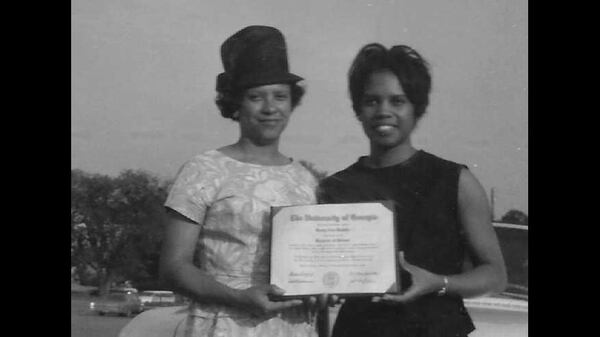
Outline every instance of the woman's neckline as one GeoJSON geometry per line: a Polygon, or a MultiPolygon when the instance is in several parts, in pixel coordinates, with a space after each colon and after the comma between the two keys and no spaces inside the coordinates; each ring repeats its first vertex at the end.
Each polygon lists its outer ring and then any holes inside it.
{"type": "Polygon", "coordinates": [[[367,164],[369,156],[361,156],[358,161],[359,165],[364,168],[366,169],[373,170],[383,170],[391,168],[404,167],[409,165],[415,161],[424,151],[420,149],[414,152],[411,156],[401,162],[394,164],[388,166],[378,167],[371,166],[367,164]]]}
{"type": "Polygon", "coordinates": [[[291,166],[294,164],[294,159],[290,157],[288,157],[289,161],[288,163],[269,165],[271,164],[265,164],[250,162],[243,161],[235,158],[225,153],[219,149],[215,149],[211,151],[213,151],[217,153],[221,156],[231,161],[242,164],[251,166],[267,168],[283,168],[291,166]]]}

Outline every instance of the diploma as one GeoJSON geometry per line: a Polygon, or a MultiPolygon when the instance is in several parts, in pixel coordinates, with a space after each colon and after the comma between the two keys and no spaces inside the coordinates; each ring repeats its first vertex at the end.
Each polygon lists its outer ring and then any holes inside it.
{"type": "Polygon", "coordinates": [[[375,295],[399,289],[396,233],[393,208],[389,202],[378,202],[272,207],[271,222],[270,283],[278,286],[286,291],[283,297],[300,296],[325,293],[343,295],[375,295]]]}

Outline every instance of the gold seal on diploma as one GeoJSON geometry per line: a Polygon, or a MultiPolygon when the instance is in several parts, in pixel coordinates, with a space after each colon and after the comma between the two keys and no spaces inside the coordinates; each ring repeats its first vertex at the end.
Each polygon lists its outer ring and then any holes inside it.
{"type": "Polygon", "coordinates": [[[326,273],[325,273],[322,280],[324,286],[331,288],[335,287],[339,282],[340,277],[338,273],[334,271],[330,271],[326,273]]]}

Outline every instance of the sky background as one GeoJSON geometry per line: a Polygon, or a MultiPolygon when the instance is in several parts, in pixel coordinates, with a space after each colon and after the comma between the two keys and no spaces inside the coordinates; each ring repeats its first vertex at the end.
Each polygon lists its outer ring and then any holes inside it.
{"type": "Polygon", "coordinates": [[[285,34],[291,71],[305,78],[307,92],[282,137],[281,151],[297,160],[307,160],[331,174],[346,167],[368,152],[368,142],[353,114],[347,90],[347,70],[358,50],[366,43],[377,42],[387,45],[406,44],[420,52],[430,63],[433,79],[430,105],[413,136],[414,146],[445,158],[468,165],[488,192],[494,187],[496,217],[511,209],[528,210],[528,1],[508,0],[290,0],[219,0],[215,1],[161,0],[72,0],[71,87],[71,166],[89,172],[116,176],[124,169],[142,169],[165,179],[173,178],[182,163],[200,152],[236,142],[239,134],[238,124],[222,117],[214,103],[216,75],[222,71],[219,48],[226,38],[245,26],[256,24],[275,26],[285,34]]]}

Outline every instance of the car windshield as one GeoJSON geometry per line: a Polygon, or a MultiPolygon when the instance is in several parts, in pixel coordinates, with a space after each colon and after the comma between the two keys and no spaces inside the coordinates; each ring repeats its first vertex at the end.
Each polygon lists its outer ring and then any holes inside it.
{"type": "Polygon", "coordinates": [[[503,297],[507,297],[528,300],[528,226],[494,222],[494,227],[498,237],[505,261],[508,275],[508,284],[504,292],[498,296],[503,297]]]}
{"type": "Polygon", "coordinates": [[[144,296],[162,296],[160,297],[174,296],[174,293],[173,293],[169,291],[144,291],[140,293],[139,294],[139,295],[144,296]]]}

